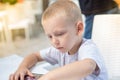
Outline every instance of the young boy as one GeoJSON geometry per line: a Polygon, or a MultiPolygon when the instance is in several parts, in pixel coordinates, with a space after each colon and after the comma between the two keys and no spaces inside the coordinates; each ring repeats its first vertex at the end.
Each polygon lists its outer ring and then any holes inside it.
{"type": "Polygon", "coordinates": [[[39,61],[41,61],[45,60],[50,63],[53,64],[59,64],[60,67],[53,70],[44,75],[40,78],[37,80],[108,80],[107,77],[107,72],[102,58],[95,44],[90,40],[84,39],[82,38],[83,30],[83,25],[81,15],[81,13],[78,7],[72,1],[66,0],[59,0],[49,6],[43,14],[42,19],[42,23],[44,30],[46,34],[50,40],[53,47],[48,48],[40,51],[41,52],[31,54],[26,57],[25,58],[15,73],[10,76],[10,80],[18,80],[19,77],[21,79],[19,80],[24,80],[24,76],[26,75],[33,76],[33,74],[28,70],[32,67],[39,61]]]}

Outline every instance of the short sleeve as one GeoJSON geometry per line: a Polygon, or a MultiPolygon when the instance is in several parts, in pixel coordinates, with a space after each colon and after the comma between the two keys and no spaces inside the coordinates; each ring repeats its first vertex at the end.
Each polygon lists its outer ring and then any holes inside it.
{"type": "Polygon", "coordinates": [[[102,70],[105,70],[104,60],[103,60],[102,56],[101,56],[99,51],[97,47],[94,43],[89,43],[89,42],[85,44],[84,44],[79,51],[80,55],[79,53],[79,59],[81,59],[82,60],[87,58],[91,59],[95,61],[99,69],[99,73],[96,75],[98,75],[103,72],[105,72],[102,70]]]}
{"type": "Polygon", "coordinates": [[[59,55],[58,51],[53,47],[51,47],[41,50],[40,51],[40,55],[43,59],[51,64],[53,64],[53,65],[58,63],[59,55]]]}

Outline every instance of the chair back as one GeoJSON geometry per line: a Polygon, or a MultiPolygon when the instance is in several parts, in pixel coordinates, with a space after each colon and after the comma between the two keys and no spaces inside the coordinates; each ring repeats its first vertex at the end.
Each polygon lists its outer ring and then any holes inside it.
{"type": "Polygon", "coordinates": [[[102,15],[96,15],[94,19],[93,27],[92,38],[93,40],[96,44],[100,50],[103,56],[105,63],[107,67],[109,76],[109,80],[118,80],[118,79],[120,80],[120,14],[104,14],[102,15]]]}

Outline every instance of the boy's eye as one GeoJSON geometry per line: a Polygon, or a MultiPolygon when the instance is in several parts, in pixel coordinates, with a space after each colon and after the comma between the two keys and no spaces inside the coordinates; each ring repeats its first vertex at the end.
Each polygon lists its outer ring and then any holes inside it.
{"type": "Polygon", "coordinates": [[[58,33],[60,34],[56,34],[56,36],[60,36],[64,34],[62,33],[58,33]]]}

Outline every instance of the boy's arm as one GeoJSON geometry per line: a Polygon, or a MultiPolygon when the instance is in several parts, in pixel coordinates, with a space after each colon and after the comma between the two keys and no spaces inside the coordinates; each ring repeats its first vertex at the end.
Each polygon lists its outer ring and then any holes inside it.
{"type": "Polygon", "coordinates": [[[87,76],[93,72],[95,70],[96,66],[96,62],[94,60],[90,59],[85,59],[81,61],[77,61],[66,65],[60,68],[55,69],[52,71],[51,71],[39,79],[40,80],[78,80],[83,78],[87,76]]]}
{"type": "Polygon", "coordinates": [[[10,75],[9,80],[19,80],[20,77],[20,80],[24,80],[25,75],[33,76],[31,72],[29,70],[31,67],[35,65],[38,61],[42,61],[42,58],[41,58],[39,53],[35,53],[31,54],[25,57],[24,59],[18,68],[15,73],[10,75]]]}
{"type": "Polygon", "coordinates": [[[42,58],[41,58],[39,53],[33,53],[31,54],[27,56],[26,56],[20,65],[20,67],[23,66],[29,68],[30,68],[35,65],[38,61],[42,61],[42,58]]]}

